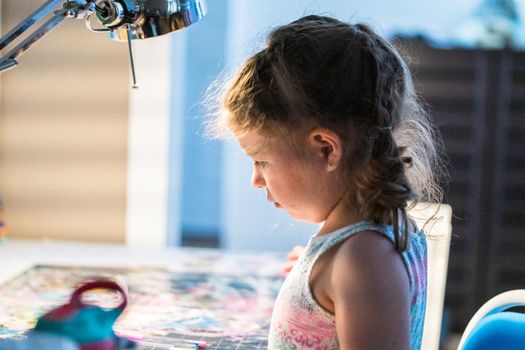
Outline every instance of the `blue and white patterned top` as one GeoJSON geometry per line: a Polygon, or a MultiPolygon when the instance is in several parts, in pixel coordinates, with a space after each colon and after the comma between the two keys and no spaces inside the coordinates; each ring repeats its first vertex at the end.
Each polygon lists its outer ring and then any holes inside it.
{"type": "MultiPolygon", "coordinates": [[[[382,234],[395,245],[395,240],[392,226],[382,225],[361,221],[323,235],[311,237],[303,253],[284,282],[278,295],[275,304],[270,328],[268,349],[273,350],[292,349],[296,350],[305,349],[326,350],[339,349],[335,324],[335,317],[318,304],[311,292],[309,285],[309,279],[313,266],[319,257],[336,245],[360,232],[371,230],[382,234]]],[[[426,305],[427,275],[427,246],[424,231],[410,232],[408,248],[401,255],[408,272],[410,285],[410,346],[412,350],[419,350],[421,346],[426,305]]]]}

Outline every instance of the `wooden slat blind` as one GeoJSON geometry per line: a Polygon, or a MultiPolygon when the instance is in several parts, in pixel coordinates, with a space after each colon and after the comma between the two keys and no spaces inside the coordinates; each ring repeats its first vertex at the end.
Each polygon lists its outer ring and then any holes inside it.
{"type": "MultiPolygon", "coordinates": [[[[20,58],[18,67],[2,74],[0,117],[0,190],[5,202],[6,216],[12,237],[69,239],[96,241],[122,242],[124,238],[126,192],[128,90],[128,65],[127,48],[125,44],[112,42],[106,35],[91,33],[85,27],[83,21],[68,19],[39,42],[20,58]]],[[[28,0],[3,0],[2,7],[4,33],[36,9],[41,3],[28,0]]]]}

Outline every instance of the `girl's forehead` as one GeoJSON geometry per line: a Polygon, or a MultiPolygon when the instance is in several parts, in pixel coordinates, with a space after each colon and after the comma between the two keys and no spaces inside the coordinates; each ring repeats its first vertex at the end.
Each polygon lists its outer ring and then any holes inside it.
{"type": "Polygon", "coordinates": [[[239,143],[244,152],[249,156],[254,156],[262,152],[269,147],[269,141],[267,136],[265,136],[256,131],[248,131],[236,136],[239,143]]]}
{"type": "Polygon", "coordinates": [[[263,134],[257,131],[249,131],[237,136],[236,137],[239,143],[244,152],[249,156],[255,156],[259,154],[274,150],[282,150],[283,146],[283,142],[275,134],[274,136],[266,134],[263,134]]]}

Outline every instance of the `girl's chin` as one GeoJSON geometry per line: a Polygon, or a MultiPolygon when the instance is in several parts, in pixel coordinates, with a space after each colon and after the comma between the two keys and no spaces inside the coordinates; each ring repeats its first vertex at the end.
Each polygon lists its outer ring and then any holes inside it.
{"type": "Polygon", "coordinates": [[[315,217],[309,217],[302,215],[297,215],[297,213],[293,213],[287,210],[287,211],[291,218],[297,221],[303,222],[316,225],[321,224],[325,221],[325,218],[315,217]]]}
{"type": "Polygon", "coordinates": [[[307,223],[311,224],[316,223],[310,218],[303,216],[305,215],[300,215],[287,210],[287,212],[289,215],[293,220],[307,223]]]}

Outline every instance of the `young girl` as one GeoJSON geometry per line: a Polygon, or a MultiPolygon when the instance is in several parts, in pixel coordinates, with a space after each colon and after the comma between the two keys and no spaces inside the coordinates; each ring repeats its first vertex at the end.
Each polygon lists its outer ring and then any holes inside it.
{"type": "Polygon", "coordinates": [[[254,161],[252,185],[265,190],[268,200],[298,220],[324,224],[311,238],[283,285],[275,304],[269,337],[269,349],[420,349],[422,335],[426,294],[426,243],[424,235],[407,216],[407,204],[422,199],[440,199],[437,175],[441,173],[436,133],[417,103],[407,66],[393,47],[365,24],[348,24],[329,17],[307,16],[275,30],[269,35],[266,47],[248,59],[224,90],[222,104],[225,112],[211,122],[214,132],[224,126],[231,131],[244,151],[254,161]]]}

